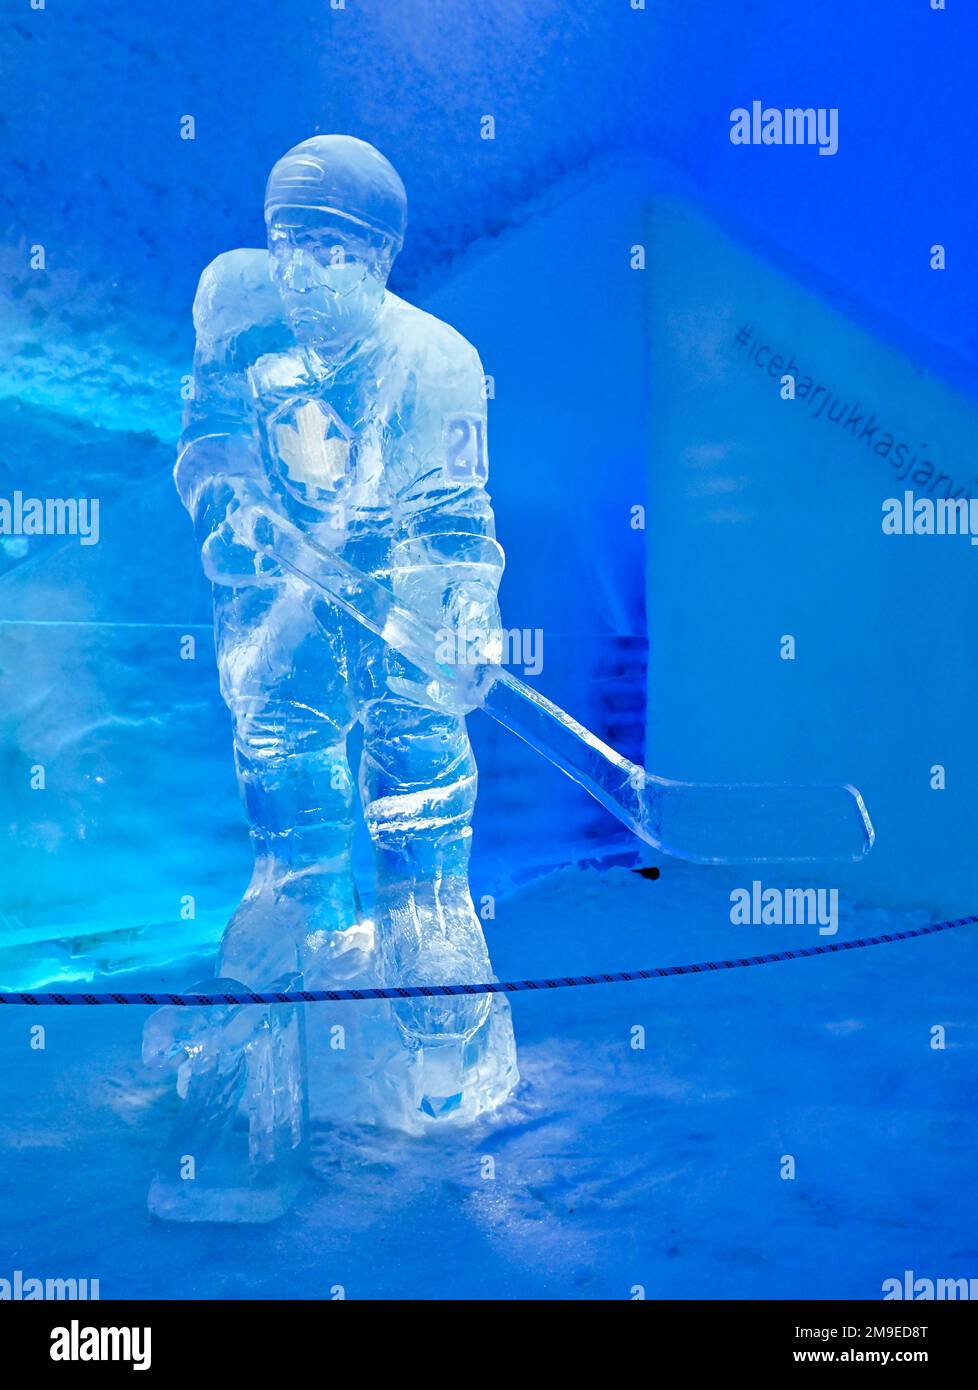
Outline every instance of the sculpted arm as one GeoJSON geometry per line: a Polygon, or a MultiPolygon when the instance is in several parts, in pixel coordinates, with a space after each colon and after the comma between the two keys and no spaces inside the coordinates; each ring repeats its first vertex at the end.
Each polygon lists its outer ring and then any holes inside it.
{"type": "MultiPolygon", "coordinates": [[[[502,649],[501,622],[497,596],[505,556],[496,539],[492,507],[487,489],[488,463],[483,369],[476,350],[456,335],[452,335],[454,352],[431,373],[431,384],[418,383],[417,423],[412,439],[413,478],[402,494],[392,558],[392,582],[395,594],[420,613],[439,634],[442,660],[465,661],[467,651],[485,660],[500,660],[502,649]]],[[[423,703],[464,713],[449,690],[409,667],[394,653],[388,655],[388,685],[396,692],[423,703]]]]}
{"type": "Polygon", "coordinates": [[[274,291],[234,262],[239,258],[265,254],[237,252],[219,258],[204,271],[194,304],[196,343],[191,396],[186,405],[174,477],[181,500],[193,519],[205,569],[212,581],[237,585],[263,581],[262,562],[234,538],[226,520],[231,511],[246,502],[266,498],[267,491],[247,368],[272,326],[261,322],[270,315],[274,291]]]}

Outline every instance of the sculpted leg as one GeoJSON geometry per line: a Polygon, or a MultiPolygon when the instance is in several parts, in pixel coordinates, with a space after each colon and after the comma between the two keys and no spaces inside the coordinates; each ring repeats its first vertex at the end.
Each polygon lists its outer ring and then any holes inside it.
{"type": "MultiPolygon", "coordinates": [[[[363,921],[352,874],[353,796],[345,744],[354,706],[335,650],[292,587],[283,583],[270,588],[215,588],[215,619],[222,690],[234,721],[236,767],[256,858],[253,879],[225,931],[220,948],[219,978],[196,986],[197,991],[213,993],[242,988],[324,987],[359,977],[372,968],[373,926],[363,921]]],[[[305,1174],[309,1133],[309,1058],[306,1029],[322,1022],[303,1006],[247,1006],[198,1010],[164,1009],[153,1015],[144,1029],[144,1057],[150,1064],[175,1068],[181,1105],[151,1187],[149,1205],[154,1214],[172,1220],[263,1221],[285,1212],[305,1174]]]]}
{"type": "Polygon", "coordinates": [[[288,971],[301,972],[308,988],[323,987],[359,975],[369,965],[373,937],[360,909],[351,863],[354,822],[353,788],[345,741],[354,720],[354,700],[344,673],[341,630],[327,633],[313,618],[305,598],[285,582],[275,592],[216,590],[215,608],[222,691],[233,715],[238,779],[255,853],[253,878],[223,937],[219,971],[257,986],[288,971]]]}
{"type": "MultiPolygon", "coordinates": [[[[377,926],[385,979],[389,984],[450,983],[493,978],[482,928],[473,906],[468,880],[472,812],[476,790],[476,769],[463,720],[389,695],[373,703],[366,712],[360,780],[365,816],[374,846],[377,872],[377,926]]],[[[413,1078],[418,1109],[431,1120],[453,1115],[468,1119],[499,1104],[519,1081],[509,1006],[502,995],[403,1002],[393,1006],[398,1028],[416,1063],[413,1078]]]]}

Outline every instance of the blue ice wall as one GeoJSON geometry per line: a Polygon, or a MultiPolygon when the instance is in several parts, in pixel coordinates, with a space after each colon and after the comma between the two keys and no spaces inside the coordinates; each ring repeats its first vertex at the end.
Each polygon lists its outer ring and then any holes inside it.
{"type": "MultiPolygon", "coordinates": [[[[0,198],[13,300],[28,296],[31,323],[80,339],[129,317],[145,350],[186,350],[186,307],[201,266],[228,246],[253,244],[262,232],[257,191],[279,153],[315,130],[355,130],[385,151],[401,171],[411,194],[411,236],[398,270],[402,289],[442,275],[472,242],[501,237],[602,155],[628,145],[683,169],[711,205],[738,211],[773,238],[934,340],[973,360],[978,302],[974,239],[978,191],[964,175],[978,131],[967,58],[978,46],[974,8],[957,2],[936,13],[925,0],[802,0],[787,11],[775,0],[734,0],[690,6],[559,0],[421,4],[358,0],[336,9],[328,0],[250,0],[245,20],[238,5],[174,0],[154,12],[101,0],[65,0],[40,12],[19,6],[2,35],[5,175],[0,198]],[[754,98],[771,105],[839,106],[840,152],[814,169],[787,151],[749,151],[730,161],[728,112],[754,98]],[[46,242],[50,275],[71,277],[70,292],[31,295],[43,282],[25,277],[27,245],[46,242]],[[919,250],[938,238],[955,247],[944,278],[933,282],[919,250]],[[179,140],[180,117],[195,116],[196,140],[179,140]],[[496,140],[479,139],[484,114],[496,117],[496,140]]],[[[128,363],[145,390],[147,362],[128,363]]]]}
{"type": "Polygon", "coordinates": [[[864,863],[792,866],[790,883],[828,883],[868,902],[901,910],[913,904],[940,918],[970,912],[978,886],[974,855],[978,747],[972,733],[978,683],[973,636],[977,552],[966,535],[884,534],[883,503],[892,498],[902,510],[907,489],[924,504],[978,496],[978,403],[927,367],[927,342],[892,344],[867,306],[782,261],[741,229],[739,234],[664,192],[649,208],[650,235],[669,262],[670,274],[651,279],[652,376],[648,603],[650,648],[649,753],[668,774],[700,781],[854,782],[866,796],[877,830],[877,845],[864,863]]]}

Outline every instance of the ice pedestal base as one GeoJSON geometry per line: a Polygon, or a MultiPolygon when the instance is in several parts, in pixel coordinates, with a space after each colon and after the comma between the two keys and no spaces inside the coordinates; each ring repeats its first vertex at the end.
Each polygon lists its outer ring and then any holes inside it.
{"type": "MultiPolygon", "coordinates": [[[[356,1144],[357,1136],[384,1129],[417,1135],[471,1122],[502,1104],[519,1082],[509,1002],[504,996],[490,996],[483,1020],[470,1036],[420,1042],[405,1038],[386,1002],[294,1005],[248,1005],[192,1009],[175,1007],[159,1010],[146,1024],[143,1053],[148,1064],[176,1067],[180,1110],[148,1193],[150,1212],[162,1220],[191,1222],[259,1223],[277,1219],[295,1203],[310,1168],[311,1135],[328,1152],[331,1134],[356,1144]]],[[[195,986],[193,992],[216,993],[242,988],[237,981],[222,979],[195,986]]]]}
{"type": "MultiPolygon", "coordinates": [[[[275,1219],[290,1207],[305,1177],[308,1127],[302,1010],[292,1005],[243,1005],[200,1009],[166,1008],[153,1015],[144,1030],[143,1059],[158,1066],[177,1066],[177,1091],[182,1101],[175,1126],[164,1147],[149,1192],[149,1210],[160,1219],[180,1221],[259,1222],[275,1219]]],[[[235,981],[223,979],[196,986],[194,992],[218,993],[242,986],[235,981]]]]}
{"type": "Polygon", "coordinates": [[[367,1126],[385,1128],[416,1135],[439,1129],[443,1124],[466,1124],[502,1105],[520,1081],[509,1001],[502,995],[491,996],[485,1018],[470,1037],[422,1043],[404,1038],[386,1002],[368,1003],[306,1006],[305,1032],[310,1124],[318,1130],[334,1127],[348,1131],[367,1126]]]}
{"type": "Polygon", "coordinates": [[[491,996],[487,1017],[472,1037],[461,1041],[422,1043],[416,1048],[414,1081],[418,1115],[424,1120],[444,1120],[451,1117],[461,1121],[470,1121],[494,1109],[506,1099],[519,1081],[509,1004],[505,996],[491,996]]]}

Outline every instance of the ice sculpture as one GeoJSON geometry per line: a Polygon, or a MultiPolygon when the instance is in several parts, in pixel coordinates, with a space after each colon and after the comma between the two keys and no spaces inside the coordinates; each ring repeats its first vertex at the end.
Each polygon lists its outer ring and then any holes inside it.
{"type": "MultiPolygon", "coordinates": [[[[406,197],[399,175],[377,149],[347,135],[306,139],[274,165],[264,196],[269,247],[221,254],[203,273],[193,308],[197,339],[193,383],[174,477],[193,520],[212,588],[221,691],[232,715],[238,777],[256,855],[253,878],[222,939],[215,992],[232,980],[254,988],[293,981],[309,988],[380,983],[456,982],[492,978],[487,948],[467,883],[477,772],[465,729],[465,687],[431,677],[245,537],[240,517],[259,507],[384,587],[440,632],[463,632],[491,655],[500,641],[497,593],[503,562],[488,495],[484,374],[476,350],[453,329],[389,292],[385,284],[406,232],[406,197]],[[347,736],[358,720],[364,732],[358,791],[375,853],[376,889],[372,921],[363,912],[352,869],[355,785],[347,758],[347,736]]],[[[325,1015],[247,1005],[190,1016],[169,1009],[152,1016],[143,1039],[147,1061],[177,1066],[182,1112],[150,1191],[151,1210],[174,1219],[262,1220],[283,1211],[304,1164],[309,1111],[335,1124],[382,1121],[410,1128],[473,1118],[504,1101],[518,1080],[509,1004],[501,995],[366,1006],[343,1015],[343,1062],[330,1056],[325,1015]]]]}

